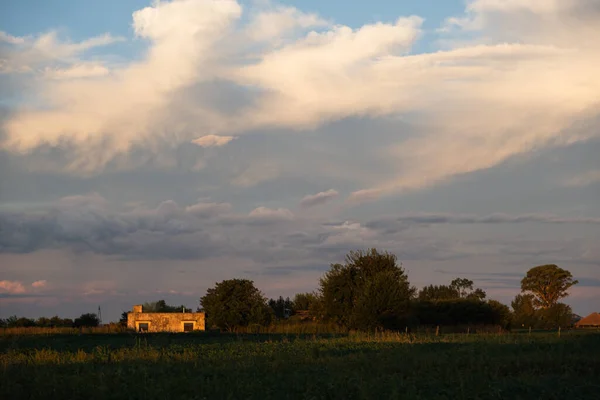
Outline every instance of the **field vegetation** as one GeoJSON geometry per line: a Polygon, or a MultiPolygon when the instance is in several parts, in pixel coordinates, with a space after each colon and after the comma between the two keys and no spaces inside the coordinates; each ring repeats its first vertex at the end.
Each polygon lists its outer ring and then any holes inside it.
{"type": "Polygon", "coordinates": [[[600,346],[600,334],[596,331],[563,331],[536,333],[467,334],[378,332],[314,334],[291,333],[249,334],[218,333],[158,334],[115,333],[34,335],[30,334],[5,334],[0,339],[0,399],[135,399],[363,399],[405,398],[414,399],[566,399],[595,398],[598,392],[597,373],[600,369],[600,346]]]}

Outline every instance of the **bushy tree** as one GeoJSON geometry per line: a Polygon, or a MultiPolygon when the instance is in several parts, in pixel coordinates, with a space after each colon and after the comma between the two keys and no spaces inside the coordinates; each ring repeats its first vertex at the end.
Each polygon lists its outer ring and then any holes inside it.
{"type": "Polygon", "coordinates": [[[511,328],[512,324],[512,314],[510,308],[506,305],[498,301],[491,299],[487,300],[487,302],[492,311],[492,321],[491,321],[493,325],[500,325],[502,328],[507,329],[511,328]]]}
{"type": "Polygon", "coordinates": [[[264,296],[254,285],[253,281],[245,279],[231,279],[217,283],[215,287],[208,290],[205,296],[201,297],[200,301],[200,305],[206,314],[207,322],[210,326],[214,326],[220,329],[231,331],[238,327],[243,327],[252,324],[268,325],[271,321],[273,313],[264,296]]]}
{"type": "Polygon", "coordinates": [[[164,300],[160,300],[155,302],[147,302],[142,305],[143,312],[171,313],[193,312],[192,310],[187,308],[183,305],[179,306],[175,306],[169,305],[164,300]]]}
{"type": "Polygon", "coordinates": [[[459,299],[467,299],[483,301],[486,297],[486,293],[482,289],[474,288],[474,282],[465,278],[456,278],[448,285],[430,285],[421,289],[418,294],[418,300],[425,301],[437,301],[459,299]]]}
{"type": "Polygon", "coordinates": [[[375,249],[367,251],[352,251],[347,255],[345,264],[333,264],[330,269],[320,280],[320,289],[322,313],[325,318],[349,328],[367,329],[376,327],[387,328],[395,326],[402,319],[408,317],[410,300],[416,291],[410,287],[407,277],[403,268],[397,264],[396,256],[387,252],[381,253],[375,249]]]}
{"type": "Polygon", "coordinates": [[[554,264],[548,264],[535,267],[530,269],[522,280],[521,285],[522,292],[534,295],[534,303],[535,307],[548,308],[557,304],[560,299],[568,296],[568,289],[572,286],[578,283],[569,271],[563,269],[554,264]]]}
{"type": "Polygon", "coordinates": [[[318,301],[318,295],[314,293],[297,293],[294,297],[292,304],[292,308],[294,312],[299,311],[306,310],[310,310],[312,305],[318,301]]]}
{"type": "Polygon", "coordinates": [[[21,328],[26,327],[35,327],[36,325],[35,320],[28,318],[22,317],[18,317],[14,315],[9,317],[4,321],[5,326],[8,327],[17,327],[21,328]]]}
{"type": "Polygon", "coordinates": [[[511,303],[511,306],[513,310],[513,319],[512,326],[517,327],[525,328],[532,327],[536,327],[538,324],[538,317],[536,313],[536,308],[534,304],[534,296],[530,294],[518,294],[511,303]]]}
{"type": "Polygon", "coordinates": [[[97,315],[92,313],[86,313],[88,314],[83,314],[79,317],[74,320],[73,325],[75,327],[97,327],[100,323],[99,319],[97,315]]]}
{"type": "Polygon", "coordinates": [[[550,329],[565,328],[571,326],[573,323],[573,313],[571,307],[563,303],[557,303],[549,307],[538,310],[539,320],[539,328],[550,329]]]}
{"type": "Polygon", "coordinates": [[[421,289],[418,294],[418,299],[422,301],[432,301],[449,300],[459,298],[459,294],[457,290],[451,286],[445,285],[429,285],[421,289]]]}
{"type": "Polygon", "coordinates": [[[398,275],[393,271],[384,271],[374,275],[372,278],[365,282],[361,293],[357,300],[354,312],[354,326],[366,329],[375,329],[379,328],[400,330],[409,325],[409,316],[410,302],[412,293],[408,283],[404,284],[398,282],[398,275]]]}

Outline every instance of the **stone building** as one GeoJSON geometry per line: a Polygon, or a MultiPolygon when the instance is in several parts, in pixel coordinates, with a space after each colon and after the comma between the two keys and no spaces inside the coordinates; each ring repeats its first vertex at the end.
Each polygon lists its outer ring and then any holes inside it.
{"type": "Polygon", "coordinates": [[[194,313],[183,312],[177,313],[143,312],[142,305],[134,305],[132,312],[128,313],[127,327],[136,331],[157,332],[184,332],[200,330],[205,330],[205,313],[198,312],[194,313]]]}

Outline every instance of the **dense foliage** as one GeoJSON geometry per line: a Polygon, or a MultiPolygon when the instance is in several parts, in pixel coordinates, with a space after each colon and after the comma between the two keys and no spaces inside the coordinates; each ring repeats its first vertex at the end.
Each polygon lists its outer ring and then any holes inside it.
{"type": "Polygon", "coordinates": [[[142,311],[145,312],[169,313],[173,313],[192,312],[192,309],[187,308],[183,305],[177,306],[168,305],[164,300],[160,300],[155,302],[147,302],[142,305],[142,311]]]}
{"type": "Polygon", "coordinates": [[[243,327],[251,324],[264,325],[268,325],[271,321],[274,313],[267,303],[267,299],[264,296],[254,285],[253,281],[245,279],[231,279],[217,283],[215,287],[208,289],[207,294],[200,299],[200,305],[206,314],[207,327],[214,327],[228,331],[232,331],[237,327],[243,327]]]}
{"type": "Polygon", "coordinates": [[[0,399],[83,399],[87,400],[148,399],[327,399],[331,400],[378,399],[590,399],[598,397],[597,373],[600,369],[600,335],[570,331],[558,336],[557,332],[540,334],[463,335],[361,334],[328,336],[195,334],[127,334],[0,336],[0,399]]]}
{"type": "Polygon", "coordinates": [[[569,288],[578,283],[578,281],[573,279],[572,274],[568,271],[561,268],[553,264],[549,264],[531,268],[521,282],[521,288],[523,292],[529,292],[534,296],[533,300],[535,306],[542,308],[548,308],[556,305],[560,299],[567,296],[569,288]]]}
{"type": "Polygon", "coordinates": [[[323,319],[333,321],[343,326],[360,329],[371,329],[375,328],[394,329],[406,324],[406,320],[410,314],[410,303],[416,289],[410,287],[407,276],[403,268],[397,264],[397,259],[395,255],[386,252],[382,253],[374,249],[367,251],[353,251],[347,255],[345,264],[333,264],[328,272],[320,279],[320,291],[322,306],[323,319]]]}
{"type": "Polygon", "coordinates": [[[5,319],[0,319],[0,327],[7,328],[26,328],[30,327],[47,328],[66,328],[86,326],[98,326],[99,321],[96,314],[84,314],[73,321],[72,319],[55,316],[50,318],[45,317],[41,317],[37,319],[33,319],[22,317],[12,316],[5,319]]]}

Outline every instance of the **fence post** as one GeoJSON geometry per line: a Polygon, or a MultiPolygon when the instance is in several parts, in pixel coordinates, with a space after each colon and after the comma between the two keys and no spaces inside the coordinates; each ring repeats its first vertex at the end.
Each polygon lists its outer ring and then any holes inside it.
{"type": "Polygon", "coordinates": [[[558,336],[560,339],[561,333],[561,328],[559,325],[558,332],[558,336]]]}
{"type": "Polygon", "coordinates": [[[439,334],[439,326],[440,325],[436,326],[436,336],[440,335],[439,334]]]}
{"type": "Polygon", "coordinates": [[[529,336],[531,336],[531,325],[529,328],[529,336]]]}

